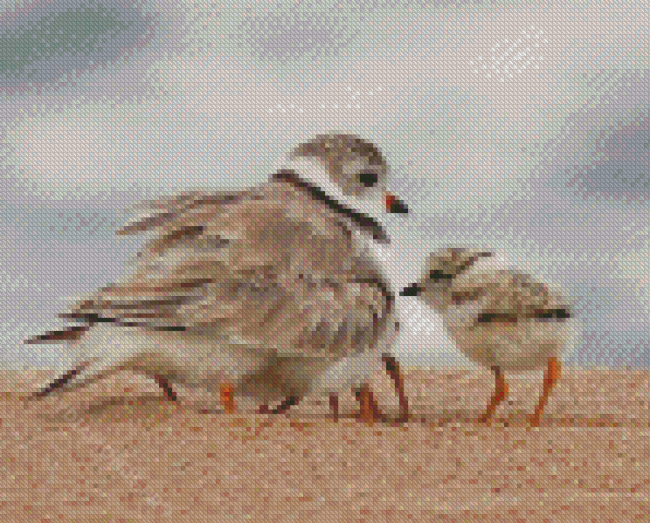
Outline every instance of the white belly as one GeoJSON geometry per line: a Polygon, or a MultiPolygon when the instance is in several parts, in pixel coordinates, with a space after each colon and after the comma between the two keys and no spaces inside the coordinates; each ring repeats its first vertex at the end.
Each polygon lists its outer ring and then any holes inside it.
{"type": "Polygon", "coordinates": [[[565,323],[526,321],[516,323],[495,323],[479,326],[471,330],[465,329],[452,329],[453,336],[459,348],[469,359],[489,368],[496,365],[502,369],[516,372],[541,369],[547,365],[549,357],[559,357],[565,342],[565,323]]]}
{"type": "Polygon", "coordinates": [[[191,334],[175,332],[148,331],[131,327],[120,327],[110,323],[95,325],[80,343],[77,351],[87,357],[104,359],[106,368],[125,364],[134,371],[149,374],[157,374],[191,387],[205,387],[211,390],[221,382],[226,381],[234,383],[240,380],[244,375],[255,372],[263,367],[268,359],[266,355],[255,352],[243,346],[220,343],[216,336],[191,334]]]}

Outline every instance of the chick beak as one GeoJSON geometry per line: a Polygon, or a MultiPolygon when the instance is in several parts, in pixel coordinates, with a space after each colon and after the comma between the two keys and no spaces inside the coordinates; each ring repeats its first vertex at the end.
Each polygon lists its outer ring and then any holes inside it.
{"type": "Polygon", "coordinates": [[[413,283],[403,289],[399,294],[401,296],[417,296],[421,293],[423,289],[420,285],[416,283],[413,283]]]}
{"type": "Polygon", "coordinates": [[[397,198],[390,192],[386,192],[386,211],[389,213],[408,213],[408,208],[405,203],[397,198]]]}

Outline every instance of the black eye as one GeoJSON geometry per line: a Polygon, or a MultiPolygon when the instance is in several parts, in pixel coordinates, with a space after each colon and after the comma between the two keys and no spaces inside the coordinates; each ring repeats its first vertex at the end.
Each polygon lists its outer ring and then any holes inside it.
{"type": "Polygon", "coordinates": [[[370,171],[363,171],[358,174],[360,181],[365,187],[373,187],[377,183],[378,179],[377,173],[370,171]]]}

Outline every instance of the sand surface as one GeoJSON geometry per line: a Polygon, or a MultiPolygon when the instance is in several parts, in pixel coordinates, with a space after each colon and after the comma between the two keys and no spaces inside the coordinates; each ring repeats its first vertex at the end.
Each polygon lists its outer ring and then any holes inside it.
{"type": "MultiPolygon", "coordinates": [[[[498,410],[493,426],[477,426],[473,421],[490,397],[493,383],[489,372],[460,370],[418,371],[406,372],[406,386],[413,418],[404,426],[362,425],[354,419],[355,397],[341,398],[342,419],[336,424],[327,418],[327,398],[314,398],[292,409],[289,416],[254,415],[251,402],[241,401],[239,414],[199,414],[195,409],[201,398],[182,396],[183,406],[164,401],[155,383],[127,373],[64,397],[49,398],[26,409],[20,400],[25,393],[53,373],[0,373],[0,520],[8,522],[109,521],[351,521],[381,522],[386,521],[630,522],[650,520],[650,371],[566,370],[550,401],[540,428],[526,428],[525,415],[532,410],[541,389],[541,374],[506,376],[510,384],[510,400],[498,410]]],[[[397,414],[390,380],[378,374],[372,384],[386,412],[397,414]]]]}

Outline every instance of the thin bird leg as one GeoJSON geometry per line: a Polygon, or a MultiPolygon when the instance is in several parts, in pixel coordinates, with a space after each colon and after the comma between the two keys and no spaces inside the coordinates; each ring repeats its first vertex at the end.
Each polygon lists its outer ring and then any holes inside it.
{"type": "Polygon", "coordinates": [[[371,426],[375,420],[385,421],[385,415],[382,413],[374,399],[374,396],[369,386],[365,384],[361,386],[356,395],[357,399],[360,403],[360,412],[358,418],[359,421],[363,421],[371,426]]]}
{"type": "Polygon", "coordinates": [[[332,413],[332,418],[334,422],[338,422],[339,412],[339,406],[338,395],[334,393],[331,393],[329,399],[330,412],[332,413]]]}
{"type": "Polygon", "coordinates": [[[158,375],[153,375],[156,382],[164,392],[166,398],[174,402],[179,401],[176,394],[168,380],[163,377],[158,375]]]}
{"type": "Polygon", "coordinates": [[[389,355],[383,354],[382,359],[386,366],[386,373],[395,381],[395,388],[398,394],[400,410],[400,415],[396,422],[400,423],[407,422],[409,417],[409,411],[408,400],[405,394],[404,387],[404,382],[399,369],[399,364],[395,358],[389,355]]]}
{"type": "Polygon", "coordinates": [[[491,368],[495,374],[495,383],[496,381],[495,391],[490,403],[483,414],[478,420],[482,423],[487,423],[490,419],[498,406],[508,395],[508,385],[503,376],[501,370],[497,365],[491,368]]]}
{"type": "Polygon", "coordinates": [[[221,404],[227,414],[232,414],[236,412],[236,407],[234,399],[234,390],[233,386],[229,383],[220,383],[220,398],[221,404]]]}
{"type": "Polygon", "coordinates": [[[550,394],[561,374],[561,366],[559,361],[554,357],[550,357],[548,361],[548,367],[544,374],[543,392],[533,415],[529,416],[528,420],[530,425],[534,427],[540,426],[539,425],[540,418],[547,403],[550,394]]]}

